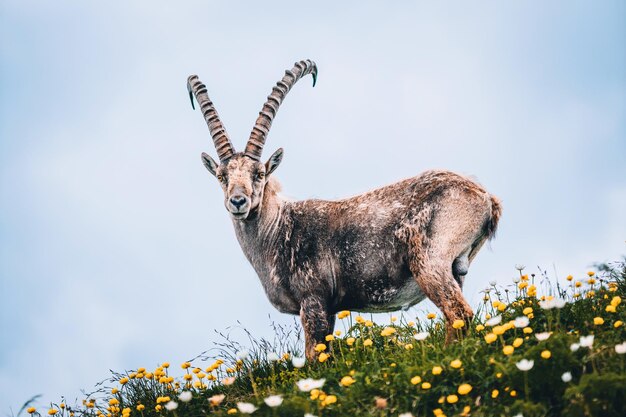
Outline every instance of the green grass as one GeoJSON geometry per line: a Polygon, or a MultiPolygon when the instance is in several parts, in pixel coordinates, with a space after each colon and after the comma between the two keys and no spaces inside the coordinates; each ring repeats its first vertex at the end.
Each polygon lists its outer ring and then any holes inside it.
{"type": "Polygon", "coordinates": [[[135,370],[116,375],[77,406],[50,404],[58,415],[180,417],[243,415],[237,409],[237,402],[247,402],[257,407],[254,416],[303,416],[307,413],[317,416],[399,416],[410,412],[413,416],[626,416],[626,355],[617,352],[626,339],[626,262],[598,266],[598,272],[558,283],[549,281],[545,275],[520,275],[521,285],[514,283],[504,288],[494,286],[485,292],[484,302],[478,307],[475,322],[459,331],[460,341],[446,346],[444,342],[444,322],[439,318],[406,321],[401,319],[382,327],[354,314],[338,321],[341,335],[326,343],[328,359],[296,368],[291,360],[302,352],[298,330],[278,327],[276,343],[250,338],[247,357],[240,361],[242,347],[227,337],[211,351],[218,355],[198,357],[186,370],[179,365],[162,364],[155,370],[135,370]],[[326,379],[318,391],[302,392],[295,383],[306,378],[326,379]],[[568,301],[562,308],[543,309],[540,304],[541,297],[552,297],[568,301]],[[282,404],[270,408],[263,400],[272,395],[282,395],[282,404]],[[591,347],[571,348],[587,335],[595,336],[591,347]],[[523,358],[534,361],[533,367],[526,372],[516,366],[523,358]],[[527,329],[509,324],[518,317],[529,317],[527,329]],[[487,318],[497,316],[503,319],[498,325],[483,327],[487,318]],[[186,402],[178,398],[182,391],[190,391],[191,399],[186,402]],[[209,398],[223,394],[221,403],[211,405],[209,398]],[[281,359],[273,361],[267,359],[268,352],[277,352],[281,359]],[[414,334],[428,332],[425,340],[415,340],[414,334]],[[538,340],[536,333],[551,333],[546,340],[538,340]],[[164,408],[171,401],[178,403],[175,411],[164,408]],[[571,373],[571,381],[563,380],[564,373],[571,373]]]}

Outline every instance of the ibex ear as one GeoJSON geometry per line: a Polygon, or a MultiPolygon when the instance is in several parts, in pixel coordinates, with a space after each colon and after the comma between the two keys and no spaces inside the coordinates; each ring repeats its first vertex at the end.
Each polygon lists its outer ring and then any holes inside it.
{"type": "Polygon", "coordinates": [[[266,163],[266,176],[269,176],[278,166],[281,163],[283,155],[283,150],[284,149],[280,148],[272,154],[266,163]]]}
{"type": "Polygon", "coordinates": [[[201,155],[202,161],[204,165],[207,169],[212,175],[216,176],[216,172],[218,167],[218,165],[208,154],[203,152],[201,155]]]}

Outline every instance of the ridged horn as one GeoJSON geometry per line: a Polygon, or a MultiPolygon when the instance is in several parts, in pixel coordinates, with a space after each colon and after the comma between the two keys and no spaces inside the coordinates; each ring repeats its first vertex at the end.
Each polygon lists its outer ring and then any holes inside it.
{"type": "Polygon", "coordinates": [[[317,68],[315,63],[310,60],[304,60],[295,63],[293,69],[285,71],[285,75],[276,85],[268,97],[259,114],[245,148],[244,154],[249,157],[257,161],[260,160],[263,148],[273,120],[277,112],[279,107],[287,94],[296,82],[305,76],[311,74],[313,78],[313,86],[315,86],[317,77],[317,68]]]}
{"type": "Polygon", "coordinates": [[[193,99],[194,94],[204,118],[207,124],[215,146],[220,162],[230,158],[235,152],[234,148],[214,106],[208,95],[206,87],[199,79],[197,75],[191,75],[187,81],[187,87],[192,106],[195,110],[193,99]]]}

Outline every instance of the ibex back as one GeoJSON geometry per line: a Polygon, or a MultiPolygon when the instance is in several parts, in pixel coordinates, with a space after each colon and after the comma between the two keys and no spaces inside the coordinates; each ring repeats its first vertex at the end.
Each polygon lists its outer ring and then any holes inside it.
{"type": "Polygon", "coordinates": [[[259,277],[270,302],[281,312],[300,315],[305,334],[307,359],[315,359],[314,347],[333,331],[336,312],[343,310],[380,312],[407,308],[428,297],[443,313],[446,319],[448,342],[457,336],[451,324],[457,320],[470,321],[474,314],[462,294],[462,285],[470,264],[485,241],[494,236],[501,211],[499,200],[485,191],[480,185],[460,175],[445,171],[429,171],[415,177],[350,198],[338,201],[310,200],[293,202],[280,197],[280,186],[272,175],[282,160],[283,150],[279,148],[264,164],[260,160],[265,140],[280,104],[293,85],[305,75],[312,74],[314,86],[318,70],[311,60],[297,62],[277,84],[261,110],[244,151],[236,152],[204,86],[195,75],[188,78],[188,88],[192,102],[194,94],[209,127],[219,159],[219,164],[205,153],[201,153],[204,165],[220,182],[239,243],[259,277]]]}

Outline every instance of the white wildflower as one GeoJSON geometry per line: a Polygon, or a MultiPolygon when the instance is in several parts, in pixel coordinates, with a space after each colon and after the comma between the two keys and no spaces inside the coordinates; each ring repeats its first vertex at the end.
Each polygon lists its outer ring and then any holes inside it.
{"type": "Polygon", "coordinates": [[[235,377],[226,377],[222,379],[222,384],[228,386],[228,385],[232,385],[235,381],[235,377]]]}
{"type": "Polygon", "coordinates": [[[566,300],[558,298],[554,298],[552,299],[540,301],[539,302],[540,307],[546,310],[551,310],[549,309],[557,308],[559,309],[564,307],[566,303],[566,300]]]}
{"type": "Polygon", "coordinates": [[[292,363],[295,368],[300,368],[304,367],[306,361],[305,357],[295,357],[295,355],[292,359],[292,363]]]}
{"type": "Polygon", "coordinates": [[[179,404],[173,401],[168,401],[170,402],[166,403],[164,407],[169,411],[173,411],[173,410],[177,409],[178,405],[179,404]]]}
{"type": "Polygon", "coordinates": [[[541,333],[536,333],[535,336],[539,341],[544,341],[548,339],[551,335],[549,332],[545,332],[541,333]]]}
{"type": "Polygon", "coordinates": [[[244,350],[237,352],[236,357],[238,360],[242,360],[242,361],[248,358],[249,354],[249,352],[245,350],[244,350]]]}
{"type": "Polygon", "coordinates": [[[525,316],[520,316],[514,319],[514,326],[517,328],[523,328],[528,326],[530,322],[529,318],[525,316]]]}
{"type": "Polygon", "coordinates": [[[212,406],[218,406],[224,400],[225,396],[224,394],[217,394],[208,398],[208,400],[212,406]]]}
{"type": "Polygon", "coordinates": [[[250,403],[242,402],[237,402],[237,407],[241,413],[248,414],[250,414],[257,410],[257,407],[250,403]]]}
{"type": "Polygon", "coordinates": [[[513,283],[518,284],[520,281],[520,277],[515,277],[512,279],[513,283]]]}
{"type": "Polygon", "coordinates": [[[486,321],[485,324],[486,326],[490,326],[492,327],[497,325],[501,323],[502,319],[502,316],[498,315],[496,316],[495,316],[486,321]]]}
{"type": "Polygon", "coordinates": [[[580,347],[580,344],[578,343],[574,343],[570,345],[570,349],[572,352],[576,352],[580,347]]]}
{"type": "Polygon", "coordinates": [[[281,395],[273,395],[264,399],[265,404],[266,404],[270,407],[276,407],[281,405],[283,401],[283,399],[281,395]]]}
{"type": "Polygon", "coordinates": [[[318,389],[322,387],[325,383],[325,379],[320,379],[316,380],[311,378],[306,378],[308,379],[303,379],[296,382],[297,387],[298,386],[299,390],[304,392],[308,392],[314,389],[318,389]]]}
{"type": "Polygon", "coordinates": [[[398,415],[398,417],[414,417],[414,415],[412,413],[408,412],[407,413],[403,413],[398,415]]]}
{"type": "Polygon", "coordinates": [[[521,264],[517,264],[515,265],[515,269],[516,269],[521,272],[521,271],[525,269],[525,265],[521,264]]]}
{"type": "Polygon", "coordinates": [[[267,355],[267,360],[271,362],[275,362],[279,360],[280,359],[279,355],[275,352],[269,352],[267,355]]]}
{"type": "Polygon", "coordinates": [[[579,343],[581,347],[584,347],[591,348],[593,344],[594,340],[594,335],[590,335],[586,336],[581,336],[580,339],[579,343]]]}
{"type": "Polygon", "coordinates": [[[497,282],[495,281],[491,281],[490,280],[489,285],[493,287],[494,286],[496,286],[497,282]]]}
{"type": "Polygon", "coordinates": [[[571,372],[566,372],[562,374],[561,378],[564,383],[567,383],[571,381],[572,380],[572,376],[571,372]]]}
{"type": "Polygon", "coordinates": [[[617,354],[625,354],[626,352],[626,341],[619,344],[615,345],[615,350],[617,354]]]}
{"type": "Polygon", "coordinates": [[[534,364],[534,361],[532,360],[523,359],[516,363],[517,368],[522,371],[527,371],[533,368],[534,364]]]}
{"type": "Polygon", "coordinates": [[[306,417],[318,417],[310,413],[307,413],[303,416],[306,417]]]}
{"type": "Polygon", "coordinates": [[[181,402],[189,402],[192,398],[192,393],[189,391],[183,391],[178,397],[181,402]]]}
{"type": "Polygon", "coordinates": [[[419,341],[423,341],[424,340],[429,336],[429,332],[419,332],[413,336],[415,340],[419,341]]]}

